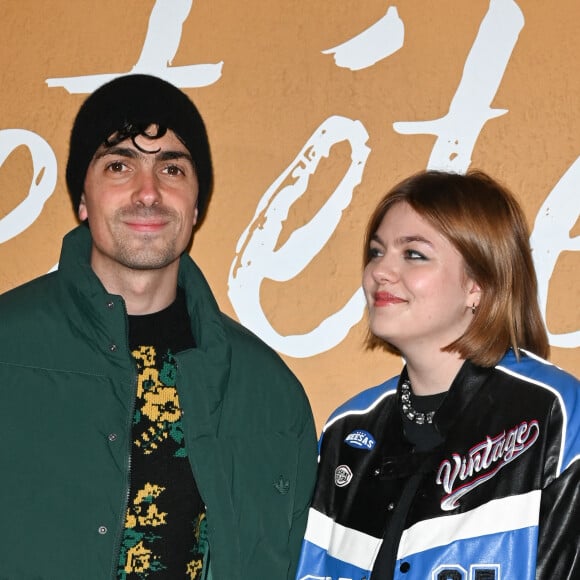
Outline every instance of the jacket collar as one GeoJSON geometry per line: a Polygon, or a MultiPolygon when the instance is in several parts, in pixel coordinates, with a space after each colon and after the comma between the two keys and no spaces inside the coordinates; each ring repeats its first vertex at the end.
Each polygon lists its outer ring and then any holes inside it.
{"type": "MultiPolygon", "coordinates": [[[[108,293],[92,269],[90,263],[92,240],[90,229],[82,223],[63,238],[58,274],[69,306],[64,309],[70,323],[88,341],[101,348],[110,360],[109,340],[125,347],[116,353],[119,363],[130,360],[127,356],[127,317],[123,297],[108,293]],[[74,305],[71,311],[71,301],[74,305]]],[[[224,392],[229,374],[231,354],[230,343],[224,325],[224,316],[221,312],[205,278],[198,267],[188,254],[184,253],[180,258],[178,282],[185,292],[187,307],[197,348],[187,352],[182,358],[188,376],[203,376],[203,390],[207,404],[206,413],[215,413],[224,392]]],[[[201,395],[198,402],[205,398],[201,395]]]]}
{"type": "Polygon", "coordinates": [[[463,414],[469,404],[493,371],[493,367],[489,368],[479,367],[467,359],[463,364],[455,378],[441,406],[436,413],[433,421],[440,434],[445,437],[459,416],[463,414]]]}
{"type": "MultiPolygon", "coordinates": [[[[73,300],[86,312],[100,304],[112,299],[120,300],[124,308],[123,297],[108,293],[90,265],[92,242],[90,230],[86,225],[81,224],[68,233],[64,238],[59,263],[59,275],[72,295],[73,300]]],[[[201,271],[189,255],[185,252],[180,258],[178,277],[178,283],[185,291],[187,306],[196,343],[205,352],[217,343],[225,341],[221,312],[206,280],[201,271]]]]}

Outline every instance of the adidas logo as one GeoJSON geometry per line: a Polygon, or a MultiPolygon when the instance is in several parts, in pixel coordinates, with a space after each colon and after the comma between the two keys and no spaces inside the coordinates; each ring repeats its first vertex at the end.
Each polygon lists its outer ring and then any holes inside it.
{"type": "Polygon", "coordinates": [[[290,481],[286,479],[281,475],[280,474],[279,480],[274,482],[273,481],[273,485],[276,489],[281,495],[285,495],[288,493],[290,486],[290,481]]]}

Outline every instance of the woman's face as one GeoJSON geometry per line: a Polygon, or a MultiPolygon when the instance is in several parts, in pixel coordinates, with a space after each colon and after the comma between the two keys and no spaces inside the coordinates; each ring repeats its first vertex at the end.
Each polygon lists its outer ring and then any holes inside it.
{"type": "Polygon", "coordinates": [[[398,202],[388,210],[370,243],[369,260],[363,275],[363,287],[368,307],[371,333],[399,349],[403,355],[412,353],[414,349],[425,352],[434,349],[439,350],[461,336],[467,328],[472,318],[472,305],[478,306],[480,297],[479,286],[466,275],[463,258],[446,238],[424,220],[406,202],[398,202]]]}

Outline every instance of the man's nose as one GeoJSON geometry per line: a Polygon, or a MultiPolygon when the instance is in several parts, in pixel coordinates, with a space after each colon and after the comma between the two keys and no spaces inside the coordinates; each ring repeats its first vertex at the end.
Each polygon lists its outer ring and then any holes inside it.
{"type": "Polygon", "coordinates": [[[148,207],[159,204],[162,198],[158,180],[152,170],[147,169],[141,171],[138,179],[136,182],[132,198],[134,203],[148,207]]]}

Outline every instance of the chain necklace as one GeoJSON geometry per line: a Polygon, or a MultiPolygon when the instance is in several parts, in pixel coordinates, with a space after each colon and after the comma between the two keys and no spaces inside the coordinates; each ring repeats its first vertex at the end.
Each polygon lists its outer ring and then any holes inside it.
{"type": "Polygon", "coordinates": [[[419,425],[428,424],[432,424],[435,411],[430,411],[426,413],[415,410],[411,403],[411,386],[410,381],[407,379],[401,383],[401,395],[400,400],[402,413],[411,421],[419,425]]]}

